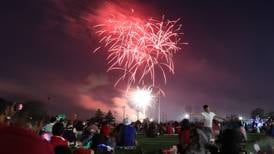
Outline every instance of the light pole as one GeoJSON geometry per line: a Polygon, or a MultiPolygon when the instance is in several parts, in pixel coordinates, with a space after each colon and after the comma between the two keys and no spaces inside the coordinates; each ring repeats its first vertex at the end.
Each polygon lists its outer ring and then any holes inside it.
{"type": "Polygon", "coordinates": [[[158,106],[158,124],[162,123],[161,122],[161,105],[160,98],[163,93],[162,92],[160,88],[157,93],[156,92],[158,106]]]}
{"type": "Polygon", "coordinates": [[[190,117],[190,116],[187,112],[184,116],[185,119],[189,119],[190,117]]]}
{"type": "Polygon", "coordinates": [[[159,94],[157,98],[158,104],[158,124],[160,124],[161,120],[161,113],[160,115],[161,111],[160,101],[160,97],[159,94]]]}
{"type": "Polygon", "coordinates": [[[139,110],[137,110],[137,121],[141,120],[139,118],[139,110]]]}

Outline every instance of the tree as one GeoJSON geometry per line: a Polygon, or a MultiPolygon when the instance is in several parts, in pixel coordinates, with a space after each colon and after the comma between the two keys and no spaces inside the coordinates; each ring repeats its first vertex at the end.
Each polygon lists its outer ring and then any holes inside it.
{"type": "Polygon", "coordinates": [[[99,109],[97,109],[95,113],[94,121],[97,122],[101,123],[103,121],[104,117],[104,113],[99,109]]]}
{"type": "Polygon", "coordinates": [[[47,115],[46,109],[45,108],[45,104],[43,102],[35,100],[31,100],[29,101],[25,101],[27,102],[23,103],[23,107],[21,111],[20,112],[19,116],[26,116],[26,118],[31,118],[35,120],[41,120],[41,119],[46,117],[47,115]]]}
{"type": "Polygon", "coordinates": [[[7,107],[12,105],[12,102],[10,102],[2,98],[0,98],[0,114],[4,112],[5,111],[7,107]]]}
{"type": "Polygon", "coordinates": [[[258,108],[254,109],[251,113],[251,116],[254,120],[256,117],[260,117],[261,118],[264,114],[264,110],[260,108],[258,108]]]}
{"type": "Polygon", "coordinates": [[[110,110],[109,110],[105,117],[105,121],[108,123],[114,123],[115,122],[115,118],[110,110]]]}
{"type": "Polygon", "coordinates": [[[237,119],[238,119],[238,115],[236,114],[230,114],[232,115],[228,115],[227,114],[226,119],[233,121],[237,119]]]}
{"type": "Polygon", "coordinates": [[[269,112],[264,114],[264,118],[272,118],[273,120],[274,116],[274,112],[269,112]]]}

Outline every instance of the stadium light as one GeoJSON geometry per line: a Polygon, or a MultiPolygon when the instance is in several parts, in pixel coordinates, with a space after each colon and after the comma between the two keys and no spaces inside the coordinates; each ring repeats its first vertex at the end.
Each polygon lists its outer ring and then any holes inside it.
{"type": "Polygon", "coordinates": [[[190,117],[190,115],[186,113],[184,116],[185,119],[189,119],[190,117]]]}

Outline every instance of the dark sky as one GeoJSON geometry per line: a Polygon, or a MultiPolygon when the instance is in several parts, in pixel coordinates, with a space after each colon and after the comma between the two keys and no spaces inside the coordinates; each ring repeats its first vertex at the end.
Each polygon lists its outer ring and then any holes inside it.
{"type": "MultiPolygon", "coordinates": [[[[145,1],[134,1],[139,7],[150,8],[154,11],[152,14],[164,15],[168,18],[181,18],[184,33],[183,40],[189,43],[175,57],[175,75],[168,75],[168,80],[166,85],[162,87],[166,93],[166,97],[161,99],[163,113],[168,113],[168,119],[179,119],[184,111],[198,112],[203,104],[209,104],[216,113],[222,115],[233,113],[247,116],[253,108],[260,107],[268,111],[274,108],[274,14],[274,1],[250,1],[189,0],[177,0],[171,1],[165,0],[145,1]]],[[[105,73],[107,68],[104,53],[93,54],[92,51],[96,48],[98,40],[87,27],[86,23],[81,20],[84,15],[105,4],[101,1],[81,0],[70,0],[66,1],[58,0],[10,0],[1,2],[0,55],[0,96],[15,101],[22,101],[33,99],[47,102],[47,98],[51,97],[50,101],[47,106],[51,113],[63,112],[68,114],[77,112],[84,117],[90,116],[93,110],[100,107],[106,110],[111,107],[119,108],[119,103],[123,104],[121,91],[113,86],[115,79],[111,73],[105,73]]]]}

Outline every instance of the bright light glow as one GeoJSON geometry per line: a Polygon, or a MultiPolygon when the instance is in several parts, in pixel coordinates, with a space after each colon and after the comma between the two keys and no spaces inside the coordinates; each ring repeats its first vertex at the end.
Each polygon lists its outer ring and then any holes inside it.
{"type": "Polygon", "coordinates": [[[189,119],[190,117],[190,115],[189,114],[185,114],[184,117],[185,119],[189,119]]]}
{"type": "Polygon", "coordinates": [[[137,107],[145,109],[148,106],[152,103],[153,99],[152,91],[149,89],[143,89],[137,88],[137,89],[131,92],[129,96],[130,101],[137,107]]]}
{"type": "Polygon", "coordinates": [[[48,141],[50,141],[50,140],[52,136],[52,134],[50,133],[44,133],[40,136],[42,136],[42,138],[48,141]]]}
{"type": "Polygon", "coordinates": [[[149,120],[150,122],[154,122],[152,121],[155,119],[151,118],[149,120]]]}
{"type": "Polygon", "coordinates": [[[243,117],[241,116],[238,117],[239,120],[243,120],[243,117]]]}
{"type": "Polygon", "coordinates": [[[23,109],[23,104],[18,104],[17,108],[19,112],[20,111],[23,109]]]}

